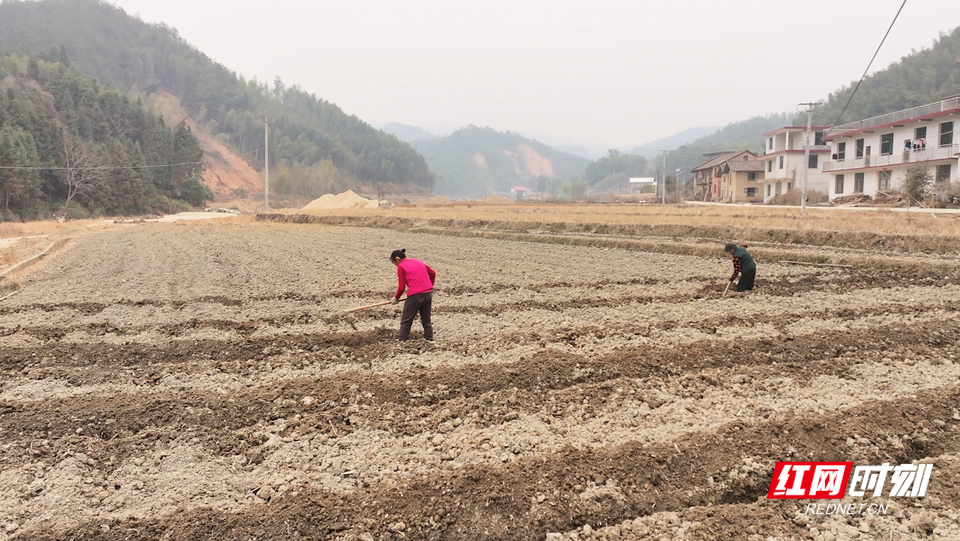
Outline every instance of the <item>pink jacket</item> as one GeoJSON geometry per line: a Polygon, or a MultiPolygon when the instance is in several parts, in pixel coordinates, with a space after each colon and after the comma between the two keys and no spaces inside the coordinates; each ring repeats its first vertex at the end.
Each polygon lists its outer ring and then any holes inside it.
{"type": "Polygon", "coordinates": [[[406,288],[408,297],[421,293],[432,291],[436,275],[435,271],[418,259],[406,258],[399,263],[397,268],[398,282],[398,289],[394,297],[399,299],[406,288]]]}

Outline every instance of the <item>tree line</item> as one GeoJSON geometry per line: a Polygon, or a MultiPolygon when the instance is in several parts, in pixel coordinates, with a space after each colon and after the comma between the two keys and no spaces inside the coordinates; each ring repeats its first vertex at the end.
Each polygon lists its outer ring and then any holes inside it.
{"type": "Polygon", "coordinates": [[[182,122],[173,128],[167,126],[163,119],[148,113],[141,102],[132,100],[109,87],[101,85],[73,68],[63,49],[54,49],[40,59],[21,50],[0,55],[0,208],[0,219],[36,219],[63,211],[76,218],[91,215],[122,215],[183,210],[212,198],[212,192],[199,181],[204,169],[200,145],[189,127],[182,122]]]}
{"type": "MultiPolygon", "coordinates": [[[[944,33],[926,49],[915,51],[888,67],[865,78],[854,96],[855,81],[830,94],[825,101],[824,106],[815,109],[813,122],[830,127],[837,121],[842,124],[939,101],[945,97],[960,94],[960,66],[955,62],[960,56],[960,26],[948,34],[944,33]],[[841,118],[840,113],[849,101],[849,103],[841,118]]],[[[798,125],[806,125],[806,114],[800,114],[794,120],[798,125]]]]}
{"type": "Polygon", "coordinates": [[[131,94],[151,94],[165,90],[177,96],[198,127],[237,149],[256,167],[263,167],[264,117],[269,118],[270,167],[281,170],[283,181],[273,185],[278,191],[312,196],[342,186],[362,184],[393,185],[401,189],[431,189],[435,180],[423,158],[410,145],[373,127],[297,86],[287,86],[278,78],[271,82],[246,79],[214,61],[187,43],[174,29],[162,24],[149,24],[127,14],[123,9],[100,0],[47,0],[38,2],[9,0],[0,4],[0,48],[20,46],[32,51],[45,51],[63,46],[80,71],[131,94]]]}

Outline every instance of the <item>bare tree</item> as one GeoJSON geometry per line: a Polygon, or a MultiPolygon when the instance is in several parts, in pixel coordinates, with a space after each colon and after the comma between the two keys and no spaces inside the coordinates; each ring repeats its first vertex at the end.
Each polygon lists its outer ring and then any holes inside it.
{"type": "Polygon", "coordinates": [[[104,178],[103,166],[99,156],[89,146],[84,144],[82,140],[64,130],[62,140],[65,164],[61,171],[60,178],[67,188],[67,197],[65,207],[75,196],[89,194],[104,178]]]}
{"type": "Polygon", "coordinates": [[[120,113],[108,115],[107,117],[111,125],[116,133],[118,138],[123,139],[131,125],[131,121],[124,119],[120,113]]]}

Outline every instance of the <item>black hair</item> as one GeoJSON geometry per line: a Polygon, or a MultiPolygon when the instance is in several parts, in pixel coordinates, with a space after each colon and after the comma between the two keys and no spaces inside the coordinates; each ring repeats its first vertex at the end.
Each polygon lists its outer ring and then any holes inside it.
{"type": "Polygon", "coordinates": [[[400,249],[402,250],[394,250],[390,256],[390,260],[392,261],[399,258],[401,260],[405,259],[406,258],[405,253],[405,249],[400,249]]]}
{"type": "Polygon", "coordinates": [[[726,252],[735,251],[737,247],[737,245],[733,243],[727,243],[726,245],[725,243],[724,251],[726,252]]]}

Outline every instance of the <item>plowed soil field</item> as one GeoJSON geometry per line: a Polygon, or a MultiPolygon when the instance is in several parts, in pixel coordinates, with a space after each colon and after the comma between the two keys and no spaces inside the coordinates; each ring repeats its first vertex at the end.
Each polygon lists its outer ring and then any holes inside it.
{"type": "MultiPolygon", "coordinates": [[[[19,280],[22,290],[0,303],[0,539],[330,539],[347,540],[738,539],[960,539],[960,277],[946,266],[896,271],[904,255],[860,254],[892,265],[831,268],[761,262],[755,292],[720,298],[732,267],[718,244],[716,257],[358,227],[264,223],[144,224],[84,235],[19,280]],[[935,465],[925,498],[847,497],[843,502],[890,505],[887,514],[804,515],[809,500],[766,500],[776,461],[850,461],[860,465],[930,462],[935,465]],[[437,343],[422,341],[418,322],[410,342],[394,342],[400,307],[389,306],[343,315],[348,308],[387,300],[397,285],[388,253],[401,247],[439,273],[433,309],[437,343]]],[[[792,253],[822,254],[820,247],[790,246],[792,253]]]]}

